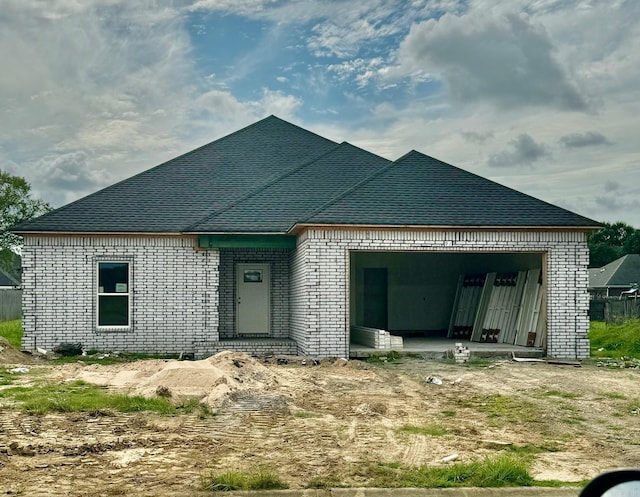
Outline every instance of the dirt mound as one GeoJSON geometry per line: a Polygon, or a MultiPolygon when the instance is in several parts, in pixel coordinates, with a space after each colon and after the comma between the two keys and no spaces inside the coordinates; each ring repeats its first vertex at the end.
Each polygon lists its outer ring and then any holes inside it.
{"type": "Polygon", "coordinates": [[[18,350],[14,347],[4,338],[0,336],[0,364],[5,365],[11,365],[32,364],[38,361],[35,358],[18,350]]]}
{"type": "Polygon", "coordinates": [[[242,391],[267,392],[276,388],[279,383],[275,374],[247,354],[225,351],[206,359],[197,361],[158,360],[144,361],[125,365],[88,367],[78,371],[75,377],[92,383],[150,397],[155,396],[159,391],[171,395],[174,399],[196,398],[212,406],[217,406],[224,402],[233,392],[242,391]]]}

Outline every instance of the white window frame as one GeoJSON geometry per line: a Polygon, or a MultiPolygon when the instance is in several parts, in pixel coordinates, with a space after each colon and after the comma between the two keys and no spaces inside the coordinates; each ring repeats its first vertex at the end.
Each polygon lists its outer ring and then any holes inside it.
{"type": "Polygon", "coordinates": [[[95,321],[96,329],[101,330],[130,330],[132,326],[132,294],[132,261],[123,259],[101,259],[96,261],[95,270],[95,293],[96,297],[95,304],[95,321]],[[100,292],[100,264],[127,264],[127,292],[120,292],[114,293],[100,292]],[[119,297],[127,296],[127,325],[100,325],[100,297],[110,297],[108,296],[119,297]]]}

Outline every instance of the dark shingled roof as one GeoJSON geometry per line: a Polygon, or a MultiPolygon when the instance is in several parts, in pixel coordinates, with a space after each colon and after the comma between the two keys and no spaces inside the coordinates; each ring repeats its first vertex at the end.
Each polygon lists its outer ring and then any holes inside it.
{"type": "Polygon", "coordinates": [[[394,163],[346,143],[338,144],[275,117],[271,116],[234,133],[14,228],[15,232],[128,233],[190,233],[241,232],[284,233],[297,224],[328,224],[521,227],[598,227],[596,222],[526,195],[414,151],[394,163]]]}
{"type": "Polygon", "coordinates": [[[516,226],[554,227],[599,226],[596,222],[506,187],[418,152],[412,151],[336,200],[324,207],[303,222],[314,224],[419,225],[440,226],[495,226],[499,227],[516,226]]]}
{"type": "Polygon", "coordinates": [[[252,195],[190,227],[187,231],[202,232],[255,232],[286,232],[298,221],[304,219],[322,205],[346,192],[349,188],[370,176],[374,172],[391,163],[387,160],[344,142],[337,148],[314,161],[294,170],[271,183],[252,195]]]}
{"type": "Polygon", "coordinates": [[[273,116],[256,123],[199,148],[24,224],[14,227],[18,231],[72,232],[122,232],[177,233],[253,191],[286,172],[318,157],[335,148],[338,144],[273,116]]]}
{"type": "Polygon", "coordinates": [[[640,284],[640,254],[628,254],[600,268],[595,268],[589,269],[589,288],[602,288],[618,286],[621,287],[626,287],[634,283],[640,284]]]}

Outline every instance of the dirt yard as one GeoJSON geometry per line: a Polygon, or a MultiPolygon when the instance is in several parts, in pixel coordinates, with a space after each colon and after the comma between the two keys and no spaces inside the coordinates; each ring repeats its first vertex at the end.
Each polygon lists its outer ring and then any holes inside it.
{"type": "Polygon", "coordinates": [[[536,455],[531,474],[537,479],[555,479],[571,482],[587,479],[608,468],[640,465],[640,370],[579,367],[501,361],[469,366],[411,358],[380,364],[341,360],[320,362],[291,360],[286,364],[253,359],[243,354],[223,353],[207,360],[191,362],[153,360],[107,366],[77,363],[66,365],[30,365],[31,372],[20,376],[20,384],[45,378],[57,383],[79,378],[119,391],[155,395],[159,386],[169,390],[175,398],[197,398],[211,405],[218,415],[202,418],[192,414],[168,417],[152,414],[63,413],[40,416],[26,414],[0,398],[0,493],[36,496],[130,495],[135,496],[195,495],[207,470],[244,469],[266,466],[277,471],[292,489],[305,487],[313,480],[360,486],[367,484],[367,464],[381,462],[405,465],[443,465],[442,459],[457,453],[457,461],[468,461],[519,447],[536,455]],[[429,435],[419,429],[438,427],[442,432],[429,435]],[[427,383],[427,377],[437,377],[443,384],[427,383]]]}

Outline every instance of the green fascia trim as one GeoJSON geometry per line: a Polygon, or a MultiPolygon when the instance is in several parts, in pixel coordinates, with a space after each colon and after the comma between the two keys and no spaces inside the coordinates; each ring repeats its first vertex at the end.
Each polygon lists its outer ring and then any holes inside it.
{"type": "Polygon", "coordinates": [[[229,248],[262,248],[285,249],[295,249],[297,237],[289,235],[257,235],[247,234],[245,235],[198,235],[198,247],[202,249],[229,248]]]}

